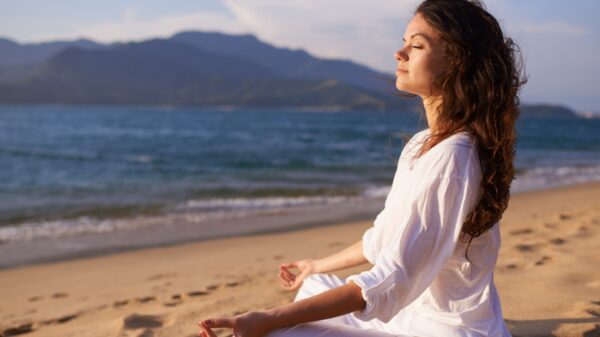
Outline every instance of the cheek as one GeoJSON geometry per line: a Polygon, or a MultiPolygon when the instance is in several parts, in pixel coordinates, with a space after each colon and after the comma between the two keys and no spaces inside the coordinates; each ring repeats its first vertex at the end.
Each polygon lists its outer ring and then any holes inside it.
{"type": "Polygon", "coordinates": [[[428,57],[423,59],[421,63],[419,64],[418,79],[421,85],[431,88],[435,79],[442,75],[445,69],[445,64],[441,58],[437,57],[428,57]]]}
{"type": "Polygon", "coordinates": [[[438,66],[431,60],[426,58],[422,58],[424,59],[415,60],[413,66],[411,75],[413,75],[413,79],[417,81],[422,85],[429,83],[437,73],[438,66]]]}
{"type": "Polygon", "coordinates": [[[446,66],[446,59],[439,54],[435,54],[437,55],[430,57],[429,62],[429,73],[430,71],[432,77],[436,77],[441,75],[443,73],[446,66]]]}

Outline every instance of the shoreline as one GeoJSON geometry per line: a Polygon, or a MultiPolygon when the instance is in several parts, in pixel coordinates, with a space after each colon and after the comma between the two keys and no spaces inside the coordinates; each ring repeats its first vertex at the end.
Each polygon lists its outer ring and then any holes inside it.
{"type": "Polygon", "coordinates": [[[181,224],[169,223],[164,225],[150,226],[115,232],[87,234],[57,238],[5,243],[0,245],[0,270],[15,268],[26,266],[116,254],[133,250],[175,246],[183,244],[257,235],[279,233],[318,227],[333,226],[346,222],[367,221],[374,218],[383,207],[385,198],[374,198],[340,204],[293,208],[288,210],[247,217],[220,220],[198,224],[181,224]]]}
{"type": "MultiPolygon", "coordinates": [[[[295,231],[305,229],[332,226],[347,222],[372,221],[384,205],[385,197],[381,197],[339,204],[292,208],[288,210],[231,219],[220,219],[198,224],[184,224],[170,223],[105,233],[80,234],[66,237],[4,243],[0,245],[0,270],[64,261],[116,254],[131,251],[230,238],[295,231]],[[327,212],[327,215],[318,215],[322,212],[327,212]],[[356,205],[364,200],[365,204],[356,205]]],[[[516,192],[510,198],[515,196],[557,191],[591,185],[600,186],[600,182],[585,182],[516,192]]]]}

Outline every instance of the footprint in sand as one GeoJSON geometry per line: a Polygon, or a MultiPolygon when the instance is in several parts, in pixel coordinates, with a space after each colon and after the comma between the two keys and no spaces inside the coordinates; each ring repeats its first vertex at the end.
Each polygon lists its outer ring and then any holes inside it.
{"type": "Polygon", "coordinates": [[[164,306],[169,307],[177,306],[183,302],[183,295],[181,294],[173,294],[171,297],[169,302],[165,302],[164,305],[164,306]]]}
{"type": "Polygon", "coordinates": [[[537,249],[537,245],[535,244],[518,244],[513,247],[520,252],[532,252],[536,250],[537,249]]]}
{"type": "Polygon", "coordinates": [[[210,291],[215,290],[219,288],[219,285],[217,284],[212,284],[214,285],[210,285],[205,288],[210,291]]]}
{"type": "Polygon", "coordinates": [[[514,235],[519,235],[530,234],[534,231],[530,229],[518,229],[516,230],[510,231],[509,234],[514,235]]]}
{"type": "Polygon", "coordinates": [[[574,217],[572,216],[574,215],[564,213],[560,213],[559,215],[558,213],[558,219],[561,220],[568,220],[574,217]]]}
{"type": "Polygon", "coordinates": [[[70,321],[78,317],[81,314],[77,313],[76,314],[72,314],[66,315],[60,317],[47,320],[42,322],[43,324],[47,325],[62,324],[70,321]]]}
{"type": "Polygon", "coordinates": [[[136,301],[139,303],[146,303],[151,302],[156,300],[157,299],[153,296],[145,296],[147,297],[142,297],[136,298],[136,301]]]}
{"type": "Polygon", "coordinates": [[[565,239],[559,237],[557,238],[556,238],[549,240],[549,242],[555,245],[561,245],[567,242],[565,239]]]}
{"type": "Polygon", "coordinates": [[[24,323],[21,323],[17,325],[3,329],[1,335],[4,336],[12,336],[24,334],[31,332],[34,330],[34,323],[32,322],[28,322],[24,323]]]}
{"type": "Polygon", "coordinates": [[[44,297],[40,295],[38,296],[33,296],[28,299],[29,302],[35,302],[40,300],[44,297]]]}
{"type": "Polygon", "coordinates": [[[551,259],[551,257],[549,256],[542,256],[542,258],[535,262],[536,267],[537,266],[544,265],[546,262],[547,261],[551,259]]]}
{"type": "Polygon", "coordinates": [[[165,317],[157,315],[142,315],[134,313],[124,318],[123,323],[123,328],[128,330],[144,328],[148,329],[149,328],[156,328],[164,326],[165,322],[165,317]]]}
{"type": "Polygon", "coordinates": [[[328,244],[328,247],[336,247],[345,245],[345,243],[340,241],[334,241],[336,242],[332,242],[328,244]]]}
{"type": "Polygon", "coordinates": [[[55,293],[51,296],[54,298],[64,298],[68,297],[68,293],[62,292],[57,292],[59,293],[55,293]]]}
{"type": "Polygon", "coordinates": [[[557,227],[557,225],[553,223],[544,223],[544,225],[546,228],[550,228],[553,229],[557,227]]]}
{"type": "Polygon", "coordinates": [[[113,307],[121,307],[127,305],[129,302],[129,300],[119,300],[121,301],[116,301],[113,303],[113,307]]]}
{"type": "Polygon", "coordinates": [[[239,285],[239,282],[235,281],[227,283],[224,285],[227,287],[235,287],[239,285]]]}
{"type": "Polygon", "coordinates": [[[281,260],[283,257],[283,255],[275,255],[274,254],[273,259],[277,260],[281,260]]]}
{"type": "Polygon", "coordinates": [[[205,291],[191,291],[187,293],[187,296],[191,297],[195,297],[202,296],[210,294],[209,293],[205,291]]]}
{"type": "Polygon", "coordinates": [[[512,270],[518,269],[518,265],[515,263],[511,263],[501,266],[499,266],[501,269],[512,270]]]}

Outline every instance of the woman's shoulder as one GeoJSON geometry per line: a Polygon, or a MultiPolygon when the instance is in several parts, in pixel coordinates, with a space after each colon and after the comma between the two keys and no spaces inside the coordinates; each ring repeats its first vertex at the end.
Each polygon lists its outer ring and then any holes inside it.
{"type": "Polygon", "coordinates": [[[410,157],[414,157],[417,153],[425,138],[429,133],[429,129],[424,129],[413,134],[411,138],[407,141],[402,151],[400,157],[400,161],[404,158],[410,157]]]}
{"type": "Polygon", "coordinates": [[[456,133],[448,137],[437,144],[424,154],[419,160],[418,164],[423,171],[427,171],[429,175],[434,176],[444,177],[466,178],[481,174],[479,159],[475,144],[471,135],[467,131],[456,133]]]}

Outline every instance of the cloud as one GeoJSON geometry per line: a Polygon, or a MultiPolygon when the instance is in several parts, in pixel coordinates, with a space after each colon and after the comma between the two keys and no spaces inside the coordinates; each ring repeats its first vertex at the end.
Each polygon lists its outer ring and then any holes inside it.
{"type": "Polygon", "coordinates": [[[201,11],[150,18],[144,16],[134,7],[124,7],[119,16],[109,21],[88,24],[61,38],[73,38],[86,37],[100,42],[133,41],[157,37],[167,37],[184,30],[216,31],[235,34],[248,33],[254,34],[263,41],[280,47],[301,48],[319,57],[349,59],[392,74],[395,63],[393,54],[400,46],[405,27],[417,5],[418,0],[347,0],[342,3],[336,0],[314,0],[292,1],[268,0],[221,0],[228,11],[201,11]]]}
{"type": "Polygon", "coordinates": [[[295,48],[303,48],[320,57],[349,59],[364,63],[381,70],[392,72],[394,63],[393,54],[400,45],[404,30],[416,6],[416,0],[374,0],[370,1],[358,0],[347,0],[343,2],[331,0],[282,1],[276,0],[224,0],[224,4],[228,7],[238,21],[265,40],[280,46],[295,48]]]}
{"type": "Polygon", "coordinates": [[[145,19],[139,18],[136,11],[132,8],[128,8],[123,11],[122,17],[116,20],[97,24],[92,24],[79,29],[78,36],[88,37],[101,42],[129,41],[147,39],[151,37],[167,37],[181,31],[186,30],[221,31],[227,33],[243,33],[250,32],[249,28],[237,20],[226,13],[214,12],[200,12],[166,16],[150,19],[145,19]]]}
{"type": "Polygon", "coordinates": [[[533,23],[529,23],[515,24],[514,29],[521,31],[525,33],[540,34],[549,34],[572,35],[582,35],[586,33],[586,30],[582,27],[573,25],[569,23],[561,21],[554,21],[556,22],[533,23]]]}

